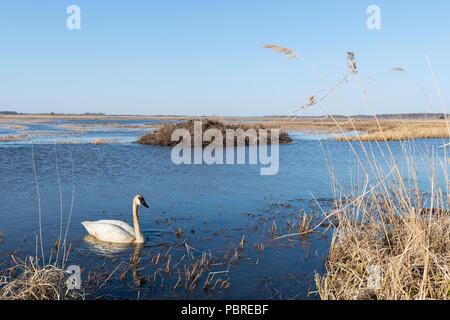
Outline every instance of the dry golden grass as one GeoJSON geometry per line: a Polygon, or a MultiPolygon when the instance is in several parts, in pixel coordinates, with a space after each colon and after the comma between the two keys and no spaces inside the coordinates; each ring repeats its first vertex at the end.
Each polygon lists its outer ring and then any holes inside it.
{"type": "Polygon", "coordinates": [[[293,58],[297,57],[297,53],[291,49],[287,48],[277,45],[265,45],[261,48],[270,49],[271,49],[277,52],[278,53],[284,54],[288,56],[286,59],[287,60],[293,59],[293,58]]]}
{"type": "Polygon", "coordinates": [[[310,119],[298,117],[289,119],[271,118],[251,118],[268,128],[280,128],[289,131],[329,133],[338,133],[351,131],[355,131],[363,132],[358,136],[354,136],[344,137],[340,136],[335,139],[339,140],[383,141],[385,135],[387,140],[408,140],[424,138],[449,138],[448,128],[445,120],[405,120],[401,119],[395,120],[380,120],[378,124],[375,120],[341,119],[331,120],[330,118],[326,119],[310,119]]]}
{"type": "Polygon", "coordinates": [[[30,127],[24,125],[20,125],[12,124],[11,125],[7,125],[9,128],[19,130],[26,130],[30,127]]]}
{"type": "Polygon", "coordinates": [[[4,271],[0,279],[0,300],[53,300],[76,299],[84,298],[78,290],[69,290],[66,285],[67,273],[55,264],[49,264],[44,266],[40,266],[37,260],[32,257],[28,257],[25,261],[12,257],[14,266],[4,271]]]}
{"type": "Polygon", "coordinates": [[[410,140],[424,138],[449,138],[449,133],[446,121],[444,120],[416,121],[408,120],[410,121],[400,120],[391,120],[387,121],[380,121],[381,131],[376,123],[367,121],[368,122],[356,122],[355,125],[358,131],[367,132],[366,134],[362,134],[357,137],[338,137],[337,140],[346,140],[344,139],[367,141],[383,141],[385,137],[388,141],[392,140],[396,141],[403,140],[410,140]]]}
{"type": "Polygon", "coordinates": [[[99,138],[89,142],[91,144],[99,145],[104,144],[108,144],[117,142],[117,140],[115,139],[103,139],[99,138]]]}
{"type": "Polygon", "coordinates": [[[1,137],[1,140],[4,142],[21,141],[26,139],[27,137],[27,135],[22,134],[19,134],[15,135],[10,135],[1,137]]]}
{"type": "MultiPolygon", "coordinates": [[[[350,119],[342,118],[333,119],[329,116],[322,118],[310,118],[293,116],[291,117],[217,117],[217,121],[225,121],[229,123],[242,123],[251,122],[257,125],[261,125],[267,128],[280,128],[284,130],[291,131],[327,133],[340,133],[343,131],[352,131],[356,130],[363,133],[358,137],[337,137],[338,140],[350,139],[355,140],[359,138],[363,141],[376,140],[383,140],[382,134],[378,125],[380,125],[388,140],[404,140],[424,138],[446,138],[447,125],[445,120],[407,120],[400,117],[396,120],[379,120],[378,124],[374,119],[358,119],[354,117],[350,119]]],[[[60,120],[68,121],[73,120],[93,119],[100,120],[113,120],[117,122],[113,123],[103,124],[72,125],[62,124],[58,126],[61,128],[81,132],[85,132],[99,128],[109,127],[116,128],[140,128],[144,129],[161,127],[158,123],[153,124],[149,123],[142,126],[136,125],[122,124],[120,120],[173,120],[184,121],[200,119],[207,121],[208,117],[168,116],[113,116],[61,115],[52,116],[46,115],[9,115],[0,117],[0,123],[21,123],[21,125],[14,125],[17,129],[22,128],[23,124],[31,123],[36,124],[40,122],[60,120]]],[[[288,51],[284,54],[293,54],[288,51]]]]}
{"type": "MultiPolygon", "coordinates": [[[[401,208],[392,208],[388,209],[383,218],[375,216],[369,212],[361,212],[367,214],[368,222],[358,222],[351,218],[350,212],[345,212],[339,215],[338,222],[338,230],[333,239],[326,265],[327,274],[323,276],[316,275],[316,282],[321,299],[386,299],[390,300],[431,299],[450,299],[450,214],[445,211],[437,211],[424,214],[413,209],[403,210],[398,214],[393,210],[401,208]]],[[[375,204],[371,203],[366,209],[359,207],[361,209],[370,211],[375,204]]]]}
{"type": "MultiPolygon", "coordinates": [[[[316,275],[316,283],[321,299],[386,299],[390,300],[431,299],[450,299],[450,226],[448,178],[448,152],[431,154],[414,144],[402,144],[401,151],[409,169],[401,172],[387,140],[407,140],[426,137],[437,138],[450,135],[445,121],[424,122],[420,121],[381,121],[369,128],[367,136],[353,137],[356,141],[373,140],[383,140],[388,152],[383,154],[383,158],[377,158],[362,145],[362,152],[358,153],[352,147],[352,153],[359,162],[359,170],[365,173],[365,181],[360,181],[367,187],[353,194],[353,200],[349,203],[342,190],[338,191],[331,169],[333,187],[338,201],[336,206],[330,214],[335,220],[336,229],[326,263],[326,274],[322,276],[316,275]],[[429,182],[427,190],[421,190],[419,180],[416,174],[419,165],[428,173],[429,182]],[[391,170],[387,175],[381,168],[386,166],[391,170]],[[374,181],[369,183],[369,174],[374,181]]],[[[332,168],[333,162],[330,158],[329,163],[332,168]]]]}
{"type": "MultiPolygon", "coordinates": [[[[413,143],[402,143],[399,152],[403,162],[407,164],[407,170],[400,169],[398,157],[391,148],[388,140],[408,140],[427,137],[434,138],[449,138],[450,129],[446,121],[406,121],[400,120],[380,121],[376,115],[365,88],[357,72],[353,53],[349,53],[348,64],[352,74],[357,80],[374,115],[374,121],[365,123],[349,118],[345,124],[340,124],[329,114],[341,132],[348,131],[349,126],[354,130],[367,132],[367,134],[350,138],[360,142],[364,140],[383,140],[384,152],[379,143],[367,145],[360,143],[361,149],[357,152],[352,143],[348,143],[351,154],[357,162],[358,178],[352,177],[352,184],[346,188],[338,181],[333,173],[333,158],[326,158],[331,176],[331,184],[337,200],[335,208],[325,216],[336,226],[326,264],[326,274],[316,276],[317,291],[322,299],[385,299],[389,300],[434,299],[450,299],[450,217],[448,205],[450,197],[448,169],[449,160],[448,149],[420,147],[413,143]],[[428,181],[419,181],[418,173],[419,165],[422,173],[428,181]],[[374,145],[382,153],[377,158],[374,154],[374,145]]],[[[442,111],[446,113],[445,104],[442,111]]]]}

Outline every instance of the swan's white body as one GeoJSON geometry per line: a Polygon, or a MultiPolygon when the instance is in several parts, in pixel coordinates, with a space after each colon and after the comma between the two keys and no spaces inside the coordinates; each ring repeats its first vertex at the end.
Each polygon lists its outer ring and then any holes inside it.
{"type": "Polygon", "coordinates": [[[90,234],[99,240],[107,242],[120,243],[133,243],[135,239],[135,233],[133,228],[124,222],[116,220],[101,220],[97,221],[86,221],[82,223],[88,232],[90,234]]]}
{"type": "Polygon", "coordinates": [[[134,228],[122,221],[116,220],[110,220],[88,221],[81,222],[86,229],[88,233],[95,237],[97,239],[105,242],[126,244],[137,243],[144,243],[144,238],[140,230],[138,218],[138,206],[144,206],[148,208],[143,197],[137,194],[133,201],[133,214],[134,228]]]}

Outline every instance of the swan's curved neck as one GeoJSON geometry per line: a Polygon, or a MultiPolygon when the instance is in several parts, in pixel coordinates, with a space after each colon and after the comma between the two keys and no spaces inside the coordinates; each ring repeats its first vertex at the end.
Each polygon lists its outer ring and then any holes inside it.
{"type": "Polygon", "coordinates": [[[140,229],[138,218],[138,208],[137,204],[133,203],[133,217],[135,236],[135,243],[143,243],[144,241],[144,239],[140,229]]]}

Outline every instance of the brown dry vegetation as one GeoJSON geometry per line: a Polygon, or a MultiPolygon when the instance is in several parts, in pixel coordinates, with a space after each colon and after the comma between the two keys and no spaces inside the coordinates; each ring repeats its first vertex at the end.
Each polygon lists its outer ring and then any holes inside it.
{"type": "MultiPolygon", "coordinates": [[[[171,123],[173,124],[166,123],[162,124],[159,128],[152,132],[141,137],[136,143],[147,145],[168,146],[176,146],[180,141],[172,141],[172,133],[178,129],[184,129],[189,131],[192,140],[190,145],[194,145],[194,120],[190,120],[180,123],[171,123]]],[[[197,119],[198,121],[202,121],[202,126],[203,132],[209,129],[217,129],[222,132],[223,140],[223,144],[226,145],[226,130],[231,129],[235,130],[240,129],[244,130],[251,129],[257,130],[267,128],[261,124],[254,124],[232,123],[217,120],[203,119],[197,119]]],[[[292,140],[287,133],[282,131],[279,135],[279,143],[282,144],[291,143],[292,140]]],[[[267,144],[271,144],[271,134],[269,130],[267,133],[267,144]]],[[[246,136],[245,140],[245,144],[248,145],[250,140],[246,136]]],[[[212,142],[203,141],[203,146],[206,146],[212,142]]],[[[237,139],[235,136],[234,142],[237,146],[237,139]]]]}
{"type": "Polygon", "coordinates": [[[12,256],[13,267],[2,271],[0,275],[0,300],[53,300],[76,299],[84,298],[78,290],[69,290],[66,285],[67,273],[55,264],[49,264],[44,266],[40,266],[37,259],[30,257],[23,261],[12,256]]]}
{"type": "MultiPolygon", "coordinates": [[[[353,118],[342,121],[329,113],[324,119],[331,125],[330,132],[361,131],[367,134],[340,140],[384,140],[387,150],[382,159],[377,158],[361,144],[363,154],[357,153],[352,144],[348,142],[352,155],[358,162],[358,171],[363,173],[361,181],[346,187],[335,179],[333,167],[333,158],[326,158],[331,177],[331,184],[336,198],[335,207],[324,217],[336,227],[326,263],[326,274],[316,276],[317,291],[322,299],[386,299],[390,300],[405,299],[450,299],[450,233],[448,157],[447,148],[442,154],[434,150],[431,156],[428,150],[419,156],[429,179],[427,190],[421,190],[417,175],[417,154],[421,154],[421,149],[413,145],[401,144],[401,151],[408,166],[407,172],[401,171],[387,140],[409,140],[419,138],[449,138],[450,128],[445,115],[445,121],[381,120],[377,117],[358,73],[353,52],[347,52],[347,62],[349,69],[343,80],[351,76],[356,78],[373,112],[373,120],[363,121],[353,118]],[[383,170],[386,166],[390,169],[389,173],[383,170]],[[332,131],[333,125],[338,131],[332,131]]],[[[335,87],[329,86],[330,90],[319,100],[313,95],[306,107],[310,107],[320,102],[336,88],[346,81],[340,81],[335,87]]],[[[434,75],[430,63],[430,72],[434,75]]],[[[446,109],[442,102],[444,114],[446,109]]],[[[322,78],[320,73],[313,68],[322,78]]]]}
{"type": "MultiPolygon", "coordinates": [[[[357,131],[366,132],[357,137],[337,137],[338,140],[350,139],[351,140],[373,141],[377,140],[382,142],[386,136],[386,140],[393,140],[397,141],[402,140],[408,140],[424,138],[449,138],[449,130],[447,122],[444,120],[417,121],[411,120],[388,120],[386,121],[380,121],[380,126],[374,121],[355,121],[354,125],[357,131]]],[[[351,130],[352,126],[351,124],[346,124],[342,127],[347,130],[351,130]]]]}
{"type": "MultiPolygon", "coordinates": [[[[279,128],[283,130],[313,133],[340,133],[347,131],[358,131],[363,133],[359,136],[343,137],[337,137],[338,140],[348,139],[353,140],[361,139],[362,141],[379,140],[384,140],[380,130],[380,126],[387,140],[407,140],[425,138],[449,138],[446,120],[438,120],[436,116],[430,114],[430,119],[426,119],[424,114],[413,118],[403,115],[398,115],[398,120],[393,116],[379,118],[379,125],[373,118],[355,117],[346,118],[342,117],[333,118],[329,116],[323,118],[317,117],[310,118],[293,116],[289,117],[222,117],[219,121],[224,121],[228,124],[239,125],[246,121],[254,122],[253,126],[258,126],[266,128],[279,128]]],[[[0,123],[20,123],[20,125],[10,125],[17,128],[30,123],[37,124],[44,121],[93,119],[100,120],[115,120],[115,123],[77,125],[62,124],[60,128],[84,132],[99,128],[109,127],[120,128],[140,128],[144,129],[161,127],[158,123],[150,123],[143,126],[125,124],[121,124],[121,120],[169,120],[186,121],[200,119],[208,122],[208,117],[164,116],[114,116],[58,115],[54,116],[44,115],[9,115],[0,117],[0,123]]]]}
{"type": "Polygon", "coordinates": [[[1,141],[5,142],[18,141],[25,140],[27,137],[28,136],[23,134],[20,134],[16,135],[10,135],[1,137],[1,141]]]}
{"type": "Polygon", "coordinates": [[[1,125],[11,129],[20,130],[27,130],[28,128],[29,127],[24,125],[10,124],[3,124],[1,125]]]}
{"type": "Polygon", "coordinates": [[[316,283],[321,299],[386,299],[390,300],[431,299],[450,299],[450,225],[450,214],[444,210],[416,210],[412,207],[404,207],[394,204],[393,198],[381,201],[386,203],[377,203],[380,199],[374,194],[367,203],[338,209],[342,209],[338,216],[338,229],[333,238],[326,264],[327,273],[323,276],[316,275],[316,283]],[[359,210],[365,221],[354,219],[354,213],[359,210]]]}
{"type": "Polygon", "coordinates": [[[373,141],[377,140],[380,141],[384,140],[383,134],[389,142],[389,140],[408,140],[424,138],[449,138],[449,132],[446,120],[406,120],[402,119],[390,120],[379,120],[379,125],[375,120],[351,118],[347,119],[337,118],[333,120],[329,118],[325,119],[307,119],[301,118],[281,119],[272,119],[258,120],[267,127],[279,127],[285,130],[292,131],[327,133],[338,133],[352,131],[358,131],[363,133],[358,136],[337,137],[336,140],[352,140],[373,141]]]}
{"type": "MultiPolygon", "coordinates": [[[[388,143],[385,143],[388,151],[383,160],[377,159],[362,146],[363,154],[359,154],[352,148],[355,159],[368,161],[366,165],[359,161],[359,167],[366,175],[366,181],[360,181],[364,189],[354,193],[351,202],[344,195],[345,191],[336,189],[336,182],[331,168],[332,182],[338,203],[328,216],[333,217],[336,227],[326,264],[326,275],[316,275],[316,282],[319,294],[322,299],[385,299],[389,300],[432,299],[450,299],[450,227],[448,171],[448,152],[431,154],[412,144],[402,145],[400,150],[408,164],[408,172],[401,172],[388,143]],[[419,165],[424,166],[429,178],[429,189],[421,191],[416,173],[419,165]],[[377,184],[368,184],[368,173],[372,173],[377,184]],[[387,174],[380,169],[385,163],[391,171],[387,174]],[[419,159],[425,160],[418,164],[419,159]],[[433,163],[438,158],[438,164],[433,163]]],[[[369,133],[360,137],[353,137],[352,140],[407,140],[426,137],[437,138],[450,136],[446,121],[381,121],[372,123],[363,130],[369,133]]],[[[332,159],[328,159],[332,168],[333,164],[332,159]]],[[[355,127],[361,124],[356,122],[355,127]]]]}
{"type": "Polygon", "coordinates": [[[104,144],[108,144],[115,143],[117,142],[117,139],[103,139],[99,138],[94,140],[93,140],[88,143],[98,145],[104,144]]]}

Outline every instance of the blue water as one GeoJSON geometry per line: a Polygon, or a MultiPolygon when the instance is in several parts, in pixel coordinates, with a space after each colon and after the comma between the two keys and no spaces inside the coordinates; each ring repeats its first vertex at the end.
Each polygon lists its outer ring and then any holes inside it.
{"type": "MultiPolygon", "coordinates": [[[[62,191],[63,237],[72,207],[71,219],[66,241],[72,248],[67,265],[79,265],[82,270],[82,287],[88,298],[136,298],[143,299],[180,298],[259,299],[315,299],[314,273],[324,273],[323,266],[332,230],[324,233],[322,227],[315,233],[303,238],[293,237],[275,241],[271,232],[275,221],[279,235],[288,234],[287,222],[294,222],[303,211],[317,221],[323,217],[323,210],[330,209],[332,194],[327,160],[332,159],[335,178],[344,186],[357,187],[363,176],[357,162],[346,142],[313,139],[312,135],[292,134],[295,143],[280,146],[279,172],[272,176],[260,176],[260,165],[176,165],[170,160],[171,148],[138,145],[132,142],[142,134],[142,130],[109,128],[108,137],[120,142],[97,145],[87,143],[71,144],[54,143],[56,136],[17,142],[0,142],[0,230],[5,238],[0,244],[0,262],[9,260],[9,254],[15,251],[18,256],[36,255],[36,240],[39,244],[38,201],[33,165],[34,155],[42,215],[42,229],[45,259],[49,259],[60,232],[60,206],[59,183],[62,191]],[[117,219],[132,223],[131,210],[132,200],[135,194],[142,194],[151,208],[140,210],[140,224],[147,241],[143,248],[111,246],[85,239],[86,231],[79,222],[87,220],[117,219]],[[187,262],[187,246],[192,247],[191,251],[197,259],[204,253],[213,255],[215,263],[199,277],[199,285],[187,291],[183,285],[173,289],[187,262]],[[230,285],[228,289],[216,287],[213,292],[202,289],[208,272],[223,272],[216,276],[228,281],[230,285]],[[157,268],[166,268],[168,255],[171,255],[173,269],[170,276],[157,268]],[[162,261],[158,267],[151,262],[159,253],[162,261]],[[87,281],[95,275],[99,278],[97,287],[87,281]],[[140,256],[139,266],[130,264],[133,256],[140,256]],[[229,258],[236,253],[239,259],[231,263],[229,258]],[[262,253],[255,247],[261,243],[265,245],[262,253]],[[181,236],[177,238],[176,231],[181,228],[181,236]],[[244,237],[244,243],[242,251],[239,243],[244,237]]],[[[407,142],[420,150],[434,150],[443,158],[442,139],[407,142]]],[[[403,174],[408,170],[401,142],[391,142],[390,146],[403,174]]],[[[383,164],[383,152],[388,153],[384,145],[380,149],[376,143],[364,143],[383,164]]],[[[428,186],[427,171],[418,167],[419,184],[426,190],[428,186]]],[[[103,137],[104,132],[98,130],[85,134],[92,138],[103,137]]],[[[130,121],[134,125],[150,121],[130,121]]],[[[354,143],[357,152],[361,153],[360,146],[354,143]]],[[[54,130],[55,123],[45,124],[54,130]]],[[[379,169],[389,171],[388,164],[379,169]]]]}

